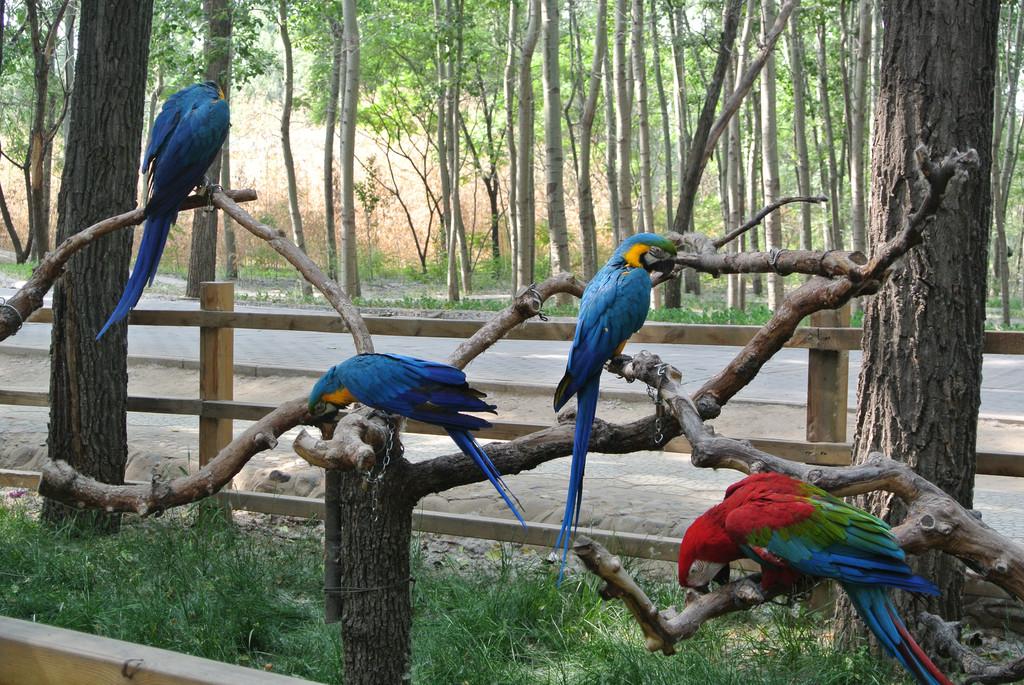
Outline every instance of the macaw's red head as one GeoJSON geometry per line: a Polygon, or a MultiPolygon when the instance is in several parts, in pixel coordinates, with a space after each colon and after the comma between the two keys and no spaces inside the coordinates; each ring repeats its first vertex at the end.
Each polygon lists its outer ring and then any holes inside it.
{"type": "Polygon", "coordinates": [[[729,537],[724,526],[724,520],[727,512],[725,503],[715,506],[696,519],[685,532],[680,548],[678,564],[678,577],[681,586],[702,589],[730,562],[744,556],[739,548],[729,537]]]}

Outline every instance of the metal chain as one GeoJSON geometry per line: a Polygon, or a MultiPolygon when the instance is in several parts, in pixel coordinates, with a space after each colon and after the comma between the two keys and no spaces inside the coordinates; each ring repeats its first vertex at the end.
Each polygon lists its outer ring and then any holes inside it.
{"type": "MultiPolygon", "coordinates": [[[[535,283],[531,283],[527,290],[527,292],[533,293],[537,298],[539,300],[541,300],[541,295],[535,283]]],[[[539,307],[536,316],[540,321],[545,322],[549,321],[549,318],[539,307]]],[[[544,304],[541,302],[541,306],[544,304]]]]}
{"type": "MultiPolygon", "coordinates": [[[[379,470],[373,469],[363,475],[364,480],[372,490],[371,497],[372,520],[376,523],[379,519],[379,486],[383,479],[391,462],[392,454],[396,449],[396,440],[398,436],[398,431],[391,417],[385,414],[384,419],[388,432],[383,457],[381,461],[379,470]]],[[[398,441],[397,450],[399,458],[404,454],[404,446],[398,441]]]]}
{"type": "Polygon", "coordinates": [[[662,420],[665,412],[665,403],[662,396],[661,388],[666,377],[668,365],[663,363],[658,366],[657,373],[658,379],[656,388],[648,385],[646,389],[648,396],[655,405],[655,444],[659,446],[664,442],[665,438],[663,431],[663,424],[662,420]]]}

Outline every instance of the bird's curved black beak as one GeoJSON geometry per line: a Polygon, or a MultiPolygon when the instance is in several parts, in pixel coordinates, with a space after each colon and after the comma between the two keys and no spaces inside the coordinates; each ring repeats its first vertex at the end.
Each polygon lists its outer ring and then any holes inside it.
{"type": "Polygon", "coordinates": [[[652,247],[642,255],[641,260],[645,269],[649,272],[655,271],[664,274],[670,274],[675,267],[674,255],[671,254],[657,247],[652,247]]]}

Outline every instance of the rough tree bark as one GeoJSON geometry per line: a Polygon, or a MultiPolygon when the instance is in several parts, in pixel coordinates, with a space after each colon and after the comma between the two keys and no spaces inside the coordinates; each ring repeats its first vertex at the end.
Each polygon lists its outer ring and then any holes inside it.
{"type": "MultiPolygon", "coordinates": [[[[564,153],[561,122],[562,102],[560,86],[559,43],[560,38],[559,19],[561,4],[559,0],[542,0],[543,47],[542,58],[544,95],[543,99],[545,147],[546,199],[550,249],[551,273],[572,272],[570,256],[564,194],[564,153]]],[[[571,298],[562,294],[558,298],[559,304],[569,304],[571,298]]]]}
{"type": "Polygon", "coordinates": [[[343,23],[342,42],[344,54],[344,88],[342,104],[340,138],[341,184],[341,220],[342,224],[341,247],[341,284],[350,298],[360,295],[357,254],[354,185],[355,141],[359,94],[359,68],[360,58],[359,35],[355,0],[343,0],[343,23]]]}
{"type": "MultiPolygon", "coordinates": [[[[906,256],[903,266],[865,308],[862,369],[858,386],[858,422],[854,443],[855,462],[864,462],[871,451],[882,451],[905,461],[967,508],[972,504],[982,355],[986,261],[991,215],[990,179],[993,94],[998,7],[994,2],[971,6],[950,0],[929,3],[883,2],[884,39],[879,97],[875,107],[876,138],[872,164],[871,243],[892,237],[911,211],[914,160],[907,141],[920,142],[934,150],[975,148],[980,156],[980,167],[958,192],[957,201],[938,214],[928,232],[937,237],[906,256]],[[938,42],[929,38],[937,35],[949,38],[938,42]]],[[[915,559],[913,567],[943,589],[941,597],[927,600],[930,607],[950,619],[960,616],[963,581],[962,566],[946,557],[929,555],[915,559]]],[[[888,496],[870,497],[873,510],[897,522],[906,510],[888,496]]]]}
{"type": "Polygon", "coordinates": [[[593,277],[597,269],[596,224],[591,179],[591,141],[593,134],[593,124],[597,108],[597,102],[607,51],[607,0],[598,0],[593,56],[586,98],[580,120],[578,191],[579,213],[582,253],[582,269],[584,278],[587,282],[593,277]]]}
{"type": "MultiPolygon", "coordinates": [[[[299,249],[306,253],[306,247],[302,216],[299,207],[297,183],[294,160],[291,143],[290,126],[293,102],[294,86],[294,74],[292,45],[288,25],[288,0],[278,0],[278,15],[279,29],[284,51],[284,90],[280,129],[281,133],[282,151],[286,175],[290,222],[293,240],[299,249]]],[[[313,293],[309,282],[302,280],[302,294],[308,297],[313,293]]]]}
{"type": "MultiPolygon", "coordinates": [[[[105,237],[81,251],[69,264],[54,290],[50,390],[51,403],[47,453],[106,483],[122,483],[127,454],[126,412],[127,408],[127,325],[115,325],[99,342],[94,337],[118,301],[127,278],[132,236],[127,230],[105,237]]],[[[64,240],[97,220],[131,209],[135,204],[143,125],[152,0],[112,0],[100,3],[84,3],[81,9],[77,81],[70,108],[71,119],[58,205],[57,240],[64,240]],[[105,105],[112,99],[122,104],[114,109],[105,105]]],[[[110,530],[118,528],[120,515],[96,511],[81,514],[53,500],[44,501],[43,517],[52,523],[72,519],[84,527],[110,530]]]]}
{"type": "MultiPolygon", "coordinates": [[[[206,79],[216,81],[227,95],[229,89],[230,49],[232,25],[231,4],[226,0],[203,0],[203,9],[206,22],[206,31],[203,48],[206,65],[205,74],[206,79]]],[[[194,213],[193,218],[191,243],[186,288],[186,297],[199,298],[200,283],[216,279],[218,213],[214,211],[194,213]]],[[[206,173],[207,181],[214,184],[219,183],[221,164],[221,153],[219,152],[206,173]]]]}

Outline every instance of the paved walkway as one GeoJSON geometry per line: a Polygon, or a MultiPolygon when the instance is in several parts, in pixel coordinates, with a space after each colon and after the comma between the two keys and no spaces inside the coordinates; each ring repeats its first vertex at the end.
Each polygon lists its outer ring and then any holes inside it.
{"type": "MultiPolygon", "coordinates": [[[[235,334],[235,363],[274,367],[300,368],[321,371],[355,353],[350,336],[344,334],[236,329],[235,334]]],[[[539,383],[554,386],[563,374],[569,342],[504,340],[495,345],[466,369],[471,380],[539,383]]],[[[767,363],[752,383],[737,395],[738,400],[806,404],[807,350],[783,349],[767,363]]],[[[980,409],[984,416],[1024,420],[1024,356],[985,355],[980,409]]],[[[170,359],[198,360],[199,329],[192,327],[131,326],[129,337],[129,355],[170,359]]],[[[683,370],[685,389],[695,390],[720,370],[736,353],[738,348],[722,346],[646,344],[642,346],[683,370]]],[[[377,349],[442,360],[459,345],[460,339],[419,337],[377,336],[377,349]]],[[[26,324],[20,333],[0,343],[0,351],[6,346],[47,349],[50,342],[50,324],[26,324]]],[[[861,356],[857,350],[850,353],[848,405],[854,407],[861,356]]],[[[143,299],[140,308],[197,309],[196,301],[143,299]]],[[[604,378],[601,388],[642,392],[640,388],[612,378],[604,378]]],[[[310,310],[239,306],[238,311],[291,312],[310,310]]],[[[0,288],[0,295],[6,296],[15,291],[0,288]]],[[[630,345],[627,352],[641,349],[639,345],[630,345]]]]}

